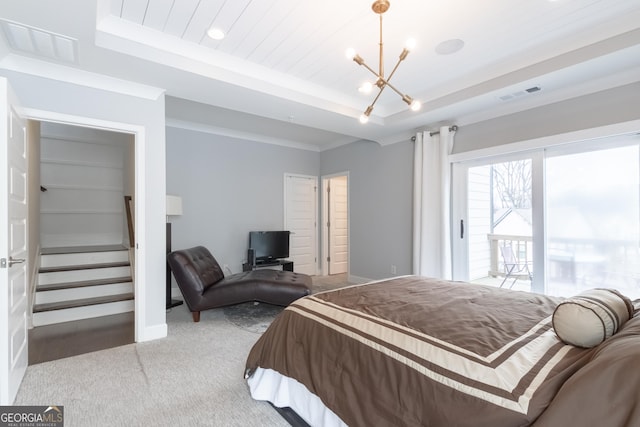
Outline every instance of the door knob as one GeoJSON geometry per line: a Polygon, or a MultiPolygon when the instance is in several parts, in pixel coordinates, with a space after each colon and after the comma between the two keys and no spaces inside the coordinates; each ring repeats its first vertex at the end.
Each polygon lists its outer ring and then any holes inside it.
{"type": "Polygon", "coordinates": [[[9,262],[8,263],[10,268],[13,264],[21,263],[24,263],[25,261],[25,259],[15,259],[10,256],[9,258],[9,262]]]}

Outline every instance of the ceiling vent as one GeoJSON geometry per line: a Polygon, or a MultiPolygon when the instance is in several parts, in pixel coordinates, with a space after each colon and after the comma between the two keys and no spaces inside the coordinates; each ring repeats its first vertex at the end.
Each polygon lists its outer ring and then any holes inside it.
{"type": "Polygon", "coordinates": [[[541,87],[536,85],[536,86],[531,87],[526,89],[517,91],[512,93],[500,96],[499,97],[500,100],[505,101],[513,100],[528,95],[535,93],[541,90],[541,87]]]}
{"type": "Polygon", "coordinates": [[[0,25],[7,41],[12,50],[17,51],[38,57],[43,57],[69,63],[77,63],[77,40],[72,38],[7,20],[0,20],[0,25]]]}

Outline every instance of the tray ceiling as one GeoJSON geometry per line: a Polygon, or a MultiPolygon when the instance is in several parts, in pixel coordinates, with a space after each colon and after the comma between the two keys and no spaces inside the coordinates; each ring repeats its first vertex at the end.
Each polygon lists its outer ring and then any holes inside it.
{"type": "Polygon", "coordinates": [[[309,2],[296,0],[73,0],[57,2],[57,7],[28,0],[9,5],[0,15],[4,21],[5,49],[0,64],[19,61],[20,55],[81,71],[96,73],[166,90],[168,124],[198,127],[223,134],[321,150],[362,138],[386,144],[408,138],[418,129],[445,123],[462,125],[640,80],[640,3],[636,0],[468,0],[392,1],[383,23],[385,69],[391,70],[408,36],[417,39],[417,46],[393,75],[392,85],[424,103],[421,112],[411,112],[396,93],[385,89],[366,126],[357,120],[376,94],[362,95],[357,88],[366,80],[373,82],[369,72],[344,56],[345,49],[352,46],[372,67],[378,68],[378,16],[371,11],[371,0],[309,2]],[[51,33],[76,43],[73,62],[20,49],[14,42],[15,23],[51,33]],[[451,54],[438,54],[436,47],[449,40],[463,40],[463,49],[451,54]],[[205,35],[211,26],[222,29],[227,36],[218,42],[205,35]]]}

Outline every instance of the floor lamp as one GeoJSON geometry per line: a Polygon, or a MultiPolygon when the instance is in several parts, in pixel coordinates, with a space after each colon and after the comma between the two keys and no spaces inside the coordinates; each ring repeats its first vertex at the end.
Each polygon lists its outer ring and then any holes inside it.
{"type": "MultiPolygon", "coordinates": [[[[182,215],[182,200],[180,196],[172,195],[166,195],[166,214],[167,218],[166,227],[166,254],[168,254],[172,251],[171,246],[172,248],[171,237],[172,237],[171,224],[169,221],[169,216],[178,216],[182,215]]],[[[167,261],[166,266],[166,309],[168,309],[183,304],[183,301],[174,299],[171,298],[171,270],[167,261]]]]}

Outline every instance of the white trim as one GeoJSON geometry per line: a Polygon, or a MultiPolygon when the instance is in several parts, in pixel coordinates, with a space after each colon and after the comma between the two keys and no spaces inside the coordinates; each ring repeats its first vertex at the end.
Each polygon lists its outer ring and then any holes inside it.
{"type": "MultiPolygon", "coordinates": [[[[146,142],[146,129],[140,126],[134,139],[135,167],[134,220],[134,229],[136,234],[134,251],[135,266],[134,270],[135,300],[135,338],[136,342],[140,342],[148,340],[153,338],[148,338],[151,334],[147,334],[146,313],[146,301],[147,297],[146,282],[147,253],[146,248],[147,239],[146,234],[146,227],[144,227],[146,215],[146,142]]],[[[164,328],[164,335],[158,336],[158,338],[166,337],[167,333],[166,316],[165,321],[162,325],[164,328]]]]}
{"type": "Polygon", "coordinates": [[[269,137],[264,135],[216,126],[192,122],[178,119],[166,118],[165,123],[166,127],[188,130],[216,135],[223,136],[257,142],[264,143],[316,152],[320,151],[318,147],[307,144],[285,139],[269,137]]]}
{"type": "MultiPolygon", "coordinates": [[[[168,328],[166,323],[147,327],[143,329],[136,327],[136,342],[143,342],[150,341],[167,337],[168,332],[168,328]]],[[[136,297],[136,302],[138,299],[136,297]]]]}
{"type": "Polygon", "coordinates": [[[532,271],[537,273],[533,275],[531,282],[531,291],[538,293],[545,293],[545,283],[547,276],[547,236],[546,209],[547,199],[545,191],[546,184],[545,165],[545,152],[539,149],[538,151],[531,153],[531,162],[532,184],[531,194],[532,200],[531,204],[533,253],[532,256],[532,271]]]}
{"type": "Polygon", "coordinates": [[[640,132],[640,119],[615,124],[564,133],[510,143],[497,146],[484,148],[450,155],[449,160],[453,163],[474,160],[487,157],[498,156],[515,153],[534,150],[548,147],[571,143],[640,132]]]}
{"type": "MultiPolygon", "coordinates": [[[[451,201],[452,205],[451,213],[452,243],[452,279],[458,281],[469,281],[470,273],[469,275],[468,230],[469,221],[468,216],[468,197],[457,197],[453,196],[451,201]],[[460,221],[463,221],[464,227],[463,237],[460,236],[460,221]]],[[[468,194],[468,173],[469,165],[460,163],[453,163],[452,168],[452,194],[457,195],[468,194]]]]}
{"type": "Polygon", "coordinates": [[[9,54],[0,61],[0,68],[34,76],[101,90],[151,100],[156,100],[165,93],[165,89],[145,85],[111,77],[101,74],[81,70],[73,67],[56,64],[49,62],[14,54],[9,54]]]}

